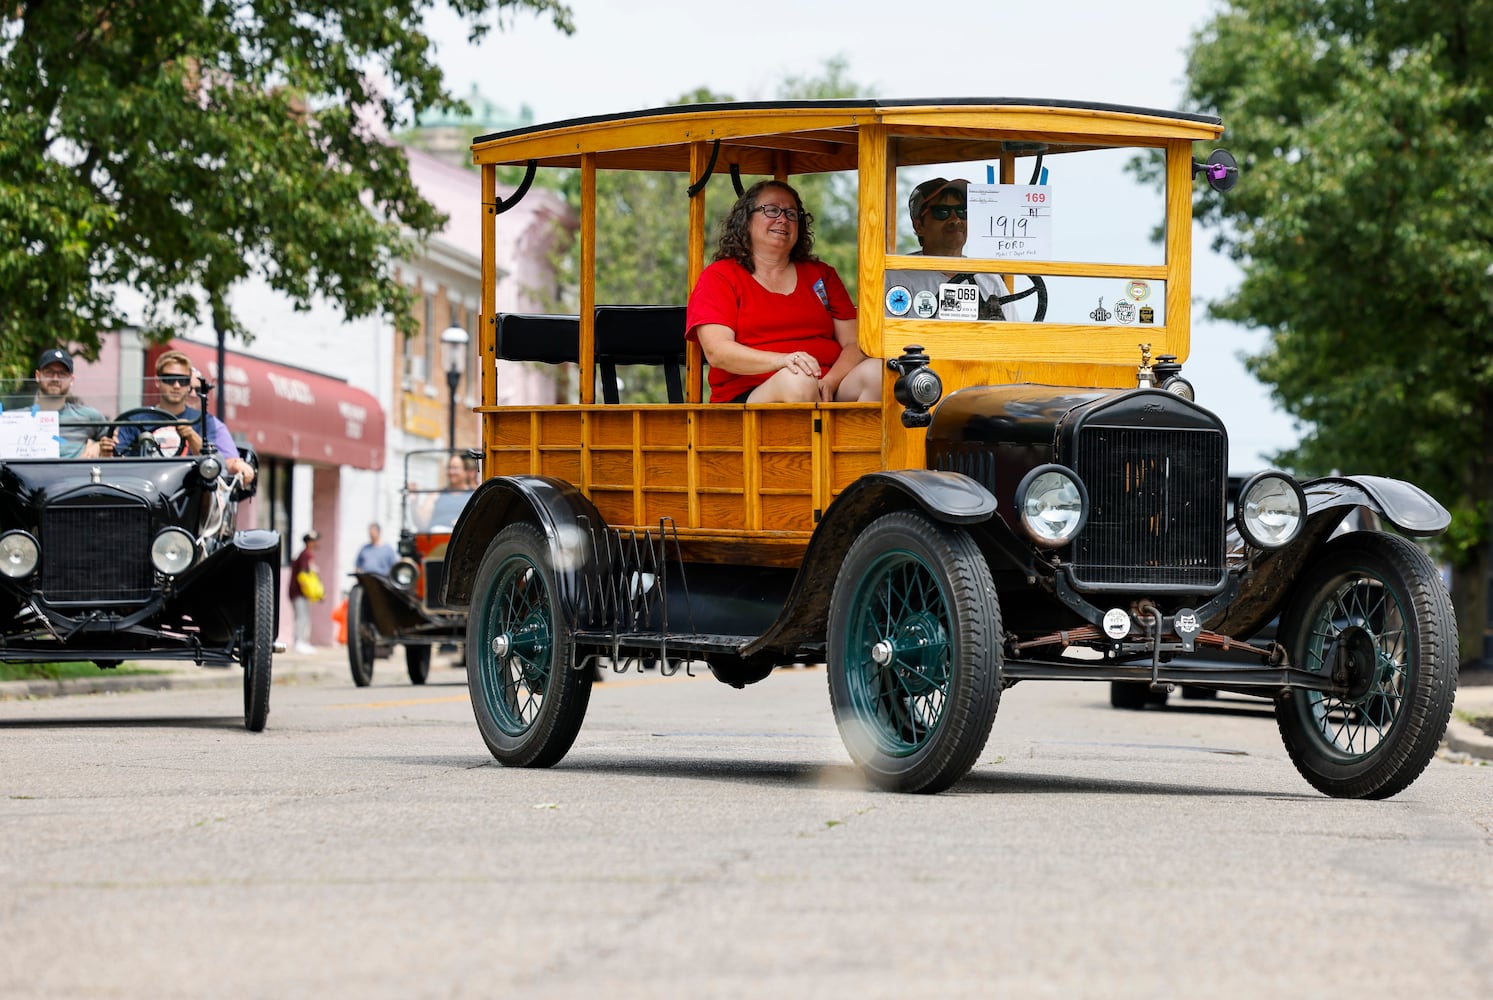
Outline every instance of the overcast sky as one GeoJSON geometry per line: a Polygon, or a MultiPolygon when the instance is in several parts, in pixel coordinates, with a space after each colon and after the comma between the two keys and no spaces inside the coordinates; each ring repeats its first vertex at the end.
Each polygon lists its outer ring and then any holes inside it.
{"type": "MultiPolygon", "coordinates": [[[[1066,98],[1162,108],[1180,107],[1187,46],[1218,6],[1217,0],[987,0],[925,7],[914,0],[760,0],[728,5],[704,0],[569,0],[577,31],[566,37],[546,20],[523,14],[473,48],[455,16],[438,13],[427,23],[451,91],[464,96],[475,86],[481,95],[511,110],[527,103],[539,122],[666,105],[701,86],[742,101],[773,98],[786,77],[820,77],[827,62],[839,56],[847,63],[846,78],[882,98],[969,96],[1066,98]]],[[[1199,401],[1220,413],[1230,428],[1232,469],[1243,472],[1263,466],[1262,453],[1294,444],[1296,431],[1237,360],[1238,353],[1258,350],[1262,337],[1237,327],[1207,322],[1195,304],[1191,356],[1186,371],[1199,390],[1199,401]]],[[[1221,296],[1239,277],[1231,263],[1207,252],[1212,233],[1197,232],[1194,295],[1204,300],[1221,296]]]]}

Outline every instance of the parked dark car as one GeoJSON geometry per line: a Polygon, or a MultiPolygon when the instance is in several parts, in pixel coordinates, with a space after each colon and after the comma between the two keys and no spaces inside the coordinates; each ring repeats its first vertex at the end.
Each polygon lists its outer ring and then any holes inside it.
{"type": "Polygon", "coordinates": [[[387,574],[358,571],[348,597],[347,624],[349,662],[353,680],[359,687],[371,684],[376,659],[389,657],[396,643],[403,646],[408,676],[413,684],[424,684],[428,677],[433,648],[458,645],[465,640],[466,610],[445,606],[440,595],[446,547],[453,528],[472,493],[472,482],[434,484],[432,473],[440,464],[433,459],[463,458],[460,452],[421,450],[406,455],[404,487],[401,493],[401,532],[398,545],[399,559],[387,574]]]}
{"type": "MultiPolygon", "coordinates": [[[[226,473],[223,460],[208,443],[202,455],[173,458],[155,454],[101,458],[15,457],[36,452],[22,433],[8,435],[0,447],[0,660],[12,662],[90,661],[107,670],[126,660],[184,660],[207,666],[243,666],[245,727],[262,731],[267,719],[278,616],[279,534],[271,530],[236,528],[238,502],[254,491],[226,473]]],[[[128,411],[103,426],[158,426],[171,415],[147,408],[128,411]]],[[[26,423],[25,407],[7,406],[13,432],[26,423]]],[[[24,387],[6,402],[31,399],[24,387]]],[[[257,461],[247,448],[242,455],[253,465],[257,461]]]]}

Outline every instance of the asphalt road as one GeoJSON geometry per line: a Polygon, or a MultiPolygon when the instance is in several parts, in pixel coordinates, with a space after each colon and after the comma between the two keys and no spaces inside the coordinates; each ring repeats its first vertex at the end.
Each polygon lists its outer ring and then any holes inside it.
{"type": "Polygon", "coordinates": [[[870,791],[850,764],[832,724],[822,670],[788,670],[741,692],[711,680],[629,675],[598,687],[575,750],[551,771],[500,768],[480,743],[460,671],[437,669],[422,689],[383,667],[373,687],[359,690],[336,672],[276,685],[266,732],[245,733],[237,687],[0,702],[0,997],[1197,997],[1489,997],[1493,987],[1493,769],[1456,757],[1439,758],[1413,787],[1388,802],[1335,801],[1317,794],[1294,772],[1264,706],[1237,699],[1137,714],[1110,710],[1104,685],[1023,684],[1007,692],[986,753],[967,780],[935,798],[870,791]]]}

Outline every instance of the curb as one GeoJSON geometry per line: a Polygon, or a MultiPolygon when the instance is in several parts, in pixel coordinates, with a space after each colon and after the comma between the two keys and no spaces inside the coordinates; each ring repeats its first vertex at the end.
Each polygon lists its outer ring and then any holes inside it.
{"type": "MultiPolygon", "coordinates": [[[[165,672],[157,674],[108,675],[60,680],[41,679],[0,682],[0,700],[24,700],[82,695],[194,688],[240,688],[243,684],[242,672],[235,668],[193,668],[195,672],[165,672]]],[[[276,685],[318,680],[328,675],[329,669],[321,665],[301,664],[293,666],[289,665],[272,672],[272,684],[276,685]]]]}
{"type": "Polygon", "coordinates": [[[1454,717],[1448,723],[1447,731],[1443,739],[1443,745],[1451,751],[1464,754],[1484,760],[1493,760],[1493,738],[1474,725],[1454,717]]]}

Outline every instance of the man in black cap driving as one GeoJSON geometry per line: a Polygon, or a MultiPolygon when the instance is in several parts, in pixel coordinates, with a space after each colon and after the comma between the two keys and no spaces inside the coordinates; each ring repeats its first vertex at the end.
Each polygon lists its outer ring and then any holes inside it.
{"type": "MultiPolygon", "coordinates": [[[[999,299],[1010,292],[999,274],[899,270],[887,272],[886,310],[888,315],[930,319],[943,314],[945,307],[940,287],[947,284],[978,285],[978,319],[1019,319],[1012,304],[999,304],[999,299]]],[[[962,258],[968,234],[967,213],[967,180],[936,177],[916,185],[908,200],[909,219],[921,247],[914,255],[962,258]]]]}
{"type": "Polygon", "coordinates": [[[70,394],[73,385],[74,365],[72,356],[62,348],[43,350],[38,357],[35,370],[37,389],[35,404],[39,410],[57,411],[59,415],[59,457],[64,458],[95,458],[113,454],[113,439],[108,435],[104,415],[70,394]]]}

